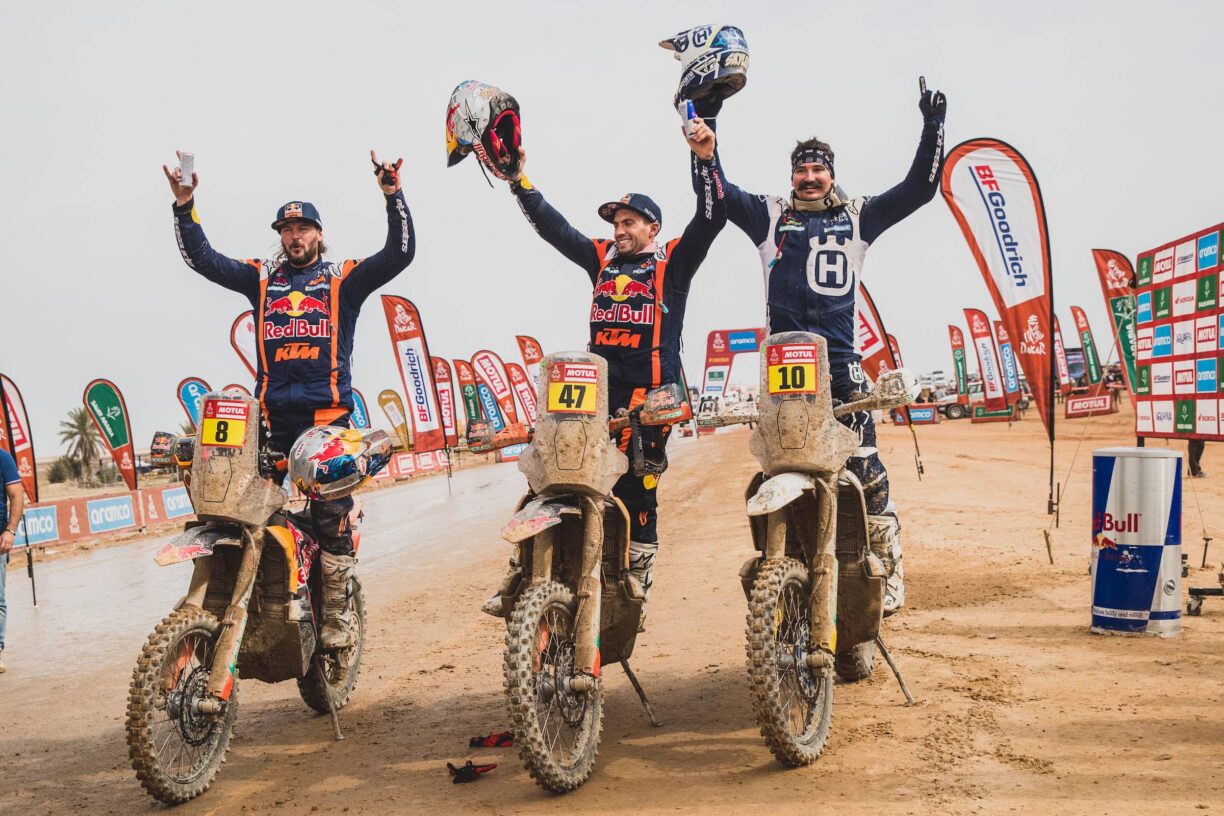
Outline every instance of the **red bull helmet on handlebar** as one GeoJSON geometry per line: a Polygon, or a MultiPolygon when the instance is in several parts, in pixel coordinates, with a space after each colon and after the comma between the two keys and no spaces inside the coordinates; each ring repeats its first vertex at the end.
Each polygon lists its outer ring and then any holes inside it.
{"type": "Polygon", "coordinates": [[[684,100],[692,100],[698,116],[713,116],[720,109],[723,101],[743,88],[746,82],[749,55],[745,37],[738,27],[717,24],[698,26],[659,42],[660,46],[674,52],[674,57],[682,63],[682,75],[673,103],[678,104],[684,100]]]}
{"type": "Polygon", "coordinates": [[[391,453],[390,439],[384,431],[371,431],[364,433],[358,430],[329,425],[310,428],[296,440],[289,455],[288,471],[291,482],[308,497],[315,500],[333,500],[347,497],[388,463],[391,453]]]}
{"type": "Polygon", "coordinates": [[[500,179],[507,180],[518,173],[520,164],[519,149],[521,142],[520,108],[515,98],[497,87],[470,80],[461,83],[454,89],[447,106],[446,129],[447,167],[452,166],[474,151],[483,166],[500,179]]]}

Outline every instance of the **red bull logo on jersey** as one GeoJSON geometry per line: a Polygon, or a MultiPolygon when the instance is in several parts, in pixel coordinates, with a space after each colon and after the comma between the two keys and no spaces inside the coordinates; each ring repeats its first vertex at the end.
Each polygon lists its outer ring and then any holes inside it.
{"type": "Polygon", "coordinates": [[[326,317],[330,316],[328,306],[324,301],[300,292],[292,291],[285,296],[267,301],[265,309],[265,316],[276,314],[284,314],[294,318],[310,313],[319,313],[326,317]]]}
{"type": "Polygon", "coordinates": [[[637,297],[644,297],[654,301],[655,295],[653,284],[653,278],[648,278],[644,283],[622,273],[617,275],[613,278],[602,281],[594,289],[594,296],[606,295],[614,301],[619,303],[637,297]]]}
{"type": "Polygon", "coordinates": [[[653,303],[648,303],[637,309],[626,303],[621,303],[605,309],[593,303],[590,316],[590,323],[621,323],[653,325],[655,316],[655,307],[653,303]]]}
{"type": "Polygon", "coordinates": [[[263,325],[263,336],[265,340],[289,339],[298,338],[331,338],[331,324],[330,320],[313,323],[303,318],[293,318],[286,325],[281,326],[265,321],[263,325]]]}

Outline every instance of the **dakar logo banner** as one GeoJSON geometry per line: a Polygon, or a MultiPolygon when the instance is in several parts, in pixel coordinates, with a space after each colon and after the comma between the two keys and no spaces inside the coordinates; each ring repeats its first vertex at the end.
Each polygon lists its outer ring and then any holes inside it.
{"type": "Polygon", "coordinates": [[[182,380],[177,387],[177,397],[193,428],[198,428],[200,424],[201,413],[204,396],[211,391],[211,387],[202,378],[194,377],[189,377],[182,380]]]}
{"type": "Polygon", "coordinates": [[[88,384],[83,395],[83,401],[109,450],[116,466],[130,490],[137,490],[137,478],[129,417],[123,397],[116,385],[107,379],[95,379],[88,384]]]}
{"type": "Polygon", "coordinates": [[[520,335],[516,338],[524,364],[524,369],[530,378],[534,390],[538,392],[539,382],[539,364],[543,358],[542,347],[533,337],[520,335]]]}
{"type": "Polygon", "coordinates": [[[1130,261],[1119,252],[1095,248],[1092,252],[1106,303],[1111,315],[1111,323],[1118,359],[1122,361],[1124,379],[1133,407],[1135,402],[1136,360],[1135,296],[1133,290],[1134,272],[1130,261]]]}
{"type": "Polygon", "coordinates": [[[522,368],[514,363],[509,363],[506,367],[514,393],[517,397],[529,424],[534,426],[537,420],[538,413],[537,408],[537,391],[522,368]]]}
{"type": "Polygon", "coordinates": [[[1014,147],[996,139],[982,138],[960,143],[949,152],[943,167],[941,189],[946,202],[961,229],[988,288],[1027,379],[1051,442],[1054,438],[1054,418],[1051,413],[1051,314],[1052,278],[1047,224],[1040,188],[1031,166],[1014,147]]]}
{"type": "Polygon", "coordinates": [[[408,415],[413,432],[414,450],[419,453],[443,449],[447,444],[439,408],[439,399],[433,376],[433,368],[419,312],[413,303],[402,297],[381,295],[391,341],[408,401],[408,415]]]}
{"type": "Polygon", "coordinates": [[[964,313],[970,328],[970,333],[977,355],[979,370],[982,376],[984,400],[986,412],[1006,411],[1008,406],[1002,381],[999,361],[988,319],[982,311],[973,309],[964,309],[964,313]]]}
{"type": "Polygon", "coordinates": [[[509,425],[518,422],[513,393],[505,365],[497,354],[488,350],[479,350],[473,356],[471,362],[478,380],[487,386],[492,393],[501,411],[502,416],[509,425]]]}
{"type": "Polygon", "coordinates": [[[477,389],[477,382],[474,370],[468,360],[453,359],[455,377],[459,385],[466,421],[470,424],[483,418],[480,399],[477,389]]]}
{"type": "Polygon", "coordinates": [[[888,334],[887,337],[888,343],[892,356],[898,367],[904,366],[898,343],[894,335],[888,334]]]}
{"type": "Polygon", "coordinates": [[[444,431],[448,448],[457,446],[457,430],[454,393],[450,366],[446,359],[438,357],[432,358],[434,370],[434,376],[438,394],[444,431]]]}
{"type": "Polygon", "coordinates": [[[240,314],[232,324],[230,338],[231,345],[252,377],[256,377],[257,362],[256,339],[256,329],[253,311],[249,310],[240,314]]]}
{"type": "Polygon", "coordinates": [[[398,393],[391,389],[385,389],[378,395],[378,402],[400,440],[405,451],[411,449],[411,441],[407,425],[407,419],[402,401],[398,393]]]}
{"type": "MultiPolygon", "coordinates": [[[[765,335],[763,327],[712,331],[708,335],[703,375],[702,396],[721,397],[724,392],[732,362],[736,354],[759,351],[765,335]]],[[[712,433],[713,429],[699,427],[699,433],[712,433]]]]}
{"type": "Polygon", "coordinates": [[[1087,319],[1086,314],[1082,308],[1072,305],[1071,311],[1081,343],[1084,357],[1085,369],[1089,383],[1093,387],[1093,394],[1097,393],[1103,377],[1098,355],[1090,326],[1087,319]]]}
{"type": "Polygon", "coordinates": [[[959,327],[948,325],[950,343],[952,351],[954,364],[954,371],[957,387],[958,401],[963,402],[967,401],[968,387],[966,354],[963,335],[959,327]]]}
{"type": "Polygon", "coordinates": [[[31,502],[37,502],[39,496],[36,465],[28,414],[21,393],[13,381],[5,375],[0,375],[0,447],[8,451],[14,458],[26,495],[31,502]]]}

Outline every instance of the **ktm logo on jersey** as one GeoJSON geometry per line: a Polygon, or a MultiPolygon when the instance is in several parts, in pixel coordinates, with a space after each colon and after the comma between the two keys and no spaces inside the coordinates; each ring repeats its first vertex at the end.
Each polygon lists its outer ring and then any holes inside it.
{"type": "Polygon", "coordinates": [[[632,333],[626,329],[616,328],[610,328],[599,331],[596,335],[594,345],[599,346],[615,346],[638,349],[641,341],[641,335],[632,333]]]}
{"type": "Polygon", "coordinates": [[[280,362],[294,360],[319,360],[320,348],[312,346],[307,343],[289,343],[277,349],[274,360],[280,362]]]}

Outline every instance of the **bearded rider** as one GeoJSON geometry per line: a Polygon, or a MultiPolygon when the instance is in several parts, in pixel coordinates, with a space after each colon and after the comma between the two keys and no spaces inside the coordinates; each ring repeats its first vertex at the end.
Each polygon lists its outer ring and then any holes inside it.
{"type": "MultiPolygon", "coordinates": [[[[680,237],[664,241],[658,239],[662,218],[660,209],[649,196],[634,192],[598,208],[599,216],[613,225],[613,239],[588,238],[569,224],[520,171],[510,177],[510,188],[528,220],[542,238],[587,273],[594,288],[590,310],[590,350],[608,361],[610,413],[639,406],[650,389],[680,381],[680,338],[690,283],[727,218],[723,189],[714,160],[715,135],[702,121],[695,119],[689,143],[698,180],[696,212],[680,237]]],[[[631,471],[620,478],[612,490],[625,504],[630,516],[630,573],[648,599],[657,551],[657,475],[635,476],[631,471]]],[[[666,468],[665,447],[672,426],[640,427],[645,459],[666,468]]],[[[486,602],[484,610],[495,615],[502,615],[500,593],[486,602]]],[[[631,434],[628,429],[612,437],[622,452],[627,452],[631,434]]],[[[519,155],[525,163],[525,153],[520,147],[519,155]]]]}
{"type": "MultiPolygon", "coordinates": [[[[222,255],[209,246],[193,202],[199,174],[193,173],[190,185],[184,184],[180,170],[163,167],[175,199],[173,207],[175,234],[184,261],[204,278],[245,296],[255,311],[257,350],[256,394],[269,425],[272,449],[287,454],[303,431],[317,425],[348,426],[353,404],[350,371],[354,332],[358,314],[365,299],[400,273],[414,259],[415,241],[411,217],[400,186],[399,170],[403,162],[382,163],[371,150],[378,185],[385,198],[388,232],[384,248],[367,258],[336,263],[323,259],[326,252],[320,213],[311,202],[293,201],[281,206],[271,227],[280,237],[281,247],[275,258],[236,260],[222,255]]],[[[354,614],[347,591],[357,562],[348,518],[354,503],[350,497],[310,503],[314,530],[322,551],[323,619],[320,636],[322,648],[337,649],[353,646],[354,614]]]]}
{"type": "MultiPolygon", "coordinates": [[[[849,197],[836,182],[833,149],[815,138],[799,142],[791,153],[791,194],[786,196],[753,195],[724,180],[730,221],[742,229],[758,248],[764,273],[767,302],[767,334],[788,331],[812,332],[827,339],[834,400],[846,401],[872,387],[863,373],[856,340],[857,294],[865,253],[881,234],[931,200],[939,187],[946,99],[941,92],[924,90],[918,102],[924,123],[918,149],[905,179],[878,196],[849,197]]],[[[896,508],[889,495],[888,475],[878,456],[874,423],[869,412],[858,412],[840,420],[859,435],[860,446],[846,465],[860,479],[865,491],[871,549],[882,559],[888,572],[884,605],[886,616],[904,605],[903,569],[896,508]]],[[[697,111],[708,118],[719,111],[720,100],[697,104],[697,111]]],[[[700,168],[694,167],[694,187],[700,186],[700,168]]]]}

